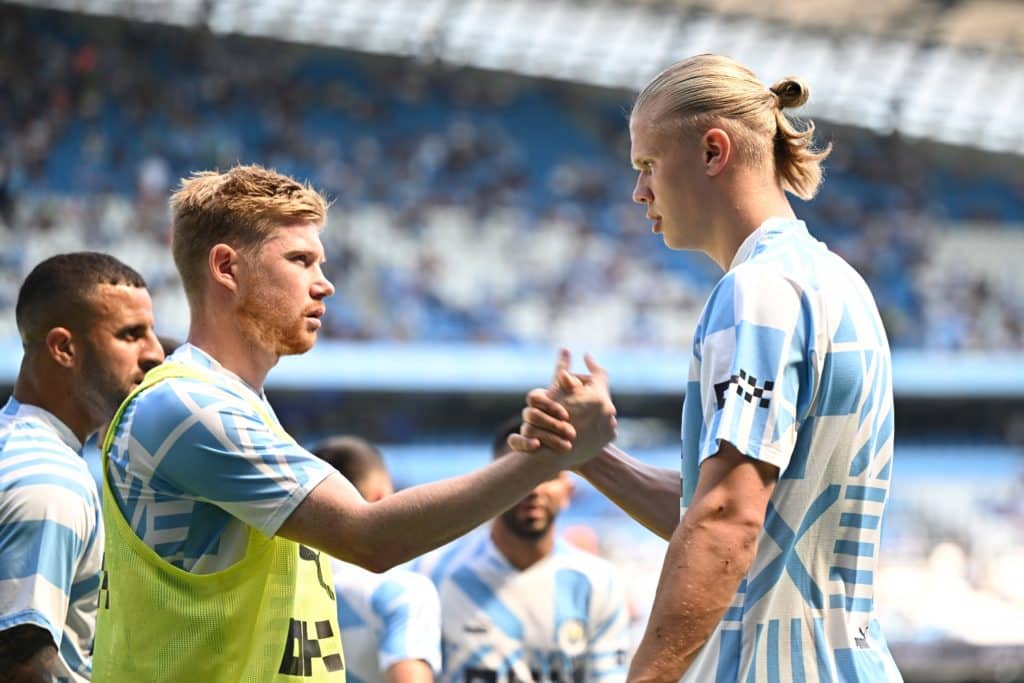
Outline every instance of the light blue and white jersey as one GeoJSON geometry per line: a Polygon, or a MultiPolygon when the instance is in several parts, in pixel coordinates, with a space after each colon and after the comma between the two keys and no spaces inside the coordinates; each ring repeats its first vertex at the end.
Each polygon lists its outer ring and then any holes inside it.
{"type": "Polygon", "coordinates": [[[586,681],[624,681],[627,670],[628,618],[624,588],[611,563],[557,540],[553,553],[523,571],[513,566],[495,546],[488,532],[480,531],[419,560],[414,567],[429,576],[439,590],[442,613],[443,681],[447,683],[493,683],[509,681],[579,683],[586,681]]]}
{"type": "Polygon", "coordinates": [[[386,680],[386,672],[393,665],[404,660],[423,660],[438,675],[441,671],[441,616],[438,595],[434,585],[424,576],[398,567],[382,574],[376,574],[349,563],[334,560],[332,566],[337,595],[338,616],[346,662],[346,675],[349,683],[381,683],[386,680]]]}
{"type": "Polygon", "coordinates": [[[59,651],[59,662],[55,667],[57,681],[88,681],[91,675],[91,659],[104,539],[99,503],[91,475],[80,454],[81,444],[71,430],[51,413],[39,407],[23,404],[11,397],[0,413],[0,631],[30,623],[48,631],[59,651]]]}
{"type": "Polygon", "coordinates": [[[212,573],[229,567],[244,555],[250,526],[271,537],[317,484],[334,470],[289,438],[272,432],[260,416],[255,403],[276,421],[276,417],[262,392],[258,392],[197,347],[185,343],[165,361],[187,365],[213,378],[213,382],[187,378],[169,378],[140,393],[129,403],[118,426],[108,460],[110,484],[118,507],[139,538],[169,563],[192,573],[212,573]]]}
{"type": "Polygon", "coordinates": [[[901,680],[874,614],[873,589],[883,515],[892,471],[893,443],[892,369],[888,343],[873,297],[859,274],[812,236],[800,220],[770,219],[743,242],[729,270],[713,290],[697,327],[684,407],[682,435],[683,508],[690,503],[702,461],[717,454],[723,439],[748,456],[777,466],[781,473],[769,503],[755,558],[729,610],[687,674],[685,681],[845,682],[901,680]]]}

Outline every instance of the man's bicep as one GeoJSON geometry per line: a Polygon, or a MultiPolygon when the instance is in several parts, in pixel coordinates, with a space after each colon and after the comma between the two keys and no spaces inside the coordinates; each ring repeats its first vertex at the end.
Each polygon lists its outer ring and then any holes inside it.
{"type": "Polygon", "coordinates": [[[352,552],[359,545],[359,538],[353,534],[359,525],[356,517],[368,504],[350,482],[337,472],[331,472],[299,502],[278,529],[277,535],[318,549],[341,560],[359,564],[352,552]]]}
{"type": "Polygon", "coordinates": [[[779,475],[780,469],[771,463],[749,457],[741,452],[731,443],[723,440],[717,452],[712,456],[705,459],[701,465],[696,488],[690,508],[703,507],[708,513],[739,517],[746,521],[763,523],[767,505],[779,475]]]}

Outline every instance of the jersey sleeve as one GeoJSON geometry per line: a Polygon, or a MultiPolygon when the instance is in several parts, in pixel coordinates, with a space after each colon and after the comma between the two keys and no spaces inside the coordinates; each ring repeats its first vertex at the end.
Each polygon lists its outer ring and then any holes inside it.
{"type": "Polygon", "coordinates": [[[381,618],[382,630],[380,636],[379,665],[382,672],[398,662],[405,660],[424,660],[437,675],[441,670],[441,614],[438,594],[433,584],[424,576],[408,571],[395,571],[377,588],[371,599],[372,610],[381,618]]]}
{"type": "Polygon", "coordinates": [[[605,683],[617,683],[626,680],[627,670],[627,653],[629,646],[629,616],[625,588],[617,573],[610,570],[602,591],[596,595],[592,606],[594,627],[589,637],[587,671],[587,680],[605,683]]]}
{"type": "Polygon", "coordinates": [[[745,265],[727,274],[713,292],[702,318],[695,349],[700,365],[699,387],[703,418],[700,439],[699,462],[718,453],[723,439],[749,457],[773,464],[783,471],[789,465],[802,415],[798,414],[802,393],[809,391],[813,382],[813,363],[808,356],[812,311],[799,287],[776,270],[763,266],[745,265]]]}
{"type": "Polygon", "coordinates": [[[167,380],[143,395],[131,424],[132,444],[152,462],[152,488],[213,504],[271,537],[312,489],[332,472],[331,466],[308,452],[280,429],[272,429],[246,399],[207,383],[188,380],[167,380]]]}
{"type": "Polygon", "coordinates": [[[99,533],[95,500],[86,476],[73,476],[67,465],[60,462],[57,456],[51,457],[42,452],[33,465],[34,473],[19,480],[5,491],[1,514],[0,532],[0,631],[24,624],[33,624],[48,631],[55,645],[60,645],[73,593],[91,590],[96,587],[74,584],[78,568],[99,533]]]}

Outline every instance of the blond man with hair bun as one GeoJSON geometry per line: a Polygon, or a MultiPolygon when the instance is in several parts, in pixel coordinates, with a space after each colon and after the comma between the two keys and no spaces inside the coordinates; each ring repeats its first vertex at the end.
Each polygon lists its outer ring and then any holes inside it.
{"type": "MultiPolygon", "coordinates": [[[[633,195],[669,248],[703,251],[725,271],[710,296],[695,331],[682,415],[682,470],[652,468],[611,445],[576,470],[669,545],[647,631],[631,665],[630,681],[775,682],[901,681],[874,612],[873,588],[882,522],[892,470],[893,442],[892,369],[887,339],[871,293],[859,274],[812,236],[793,211],[786,193],[811,200],[822,180],[821,163],[830,150],[813,146],[814,125],[797,126],[784,111],[807,102],[808,86],[792,77],[766,88],[747,67],[725,56],[701,55],[675,63],[652,80],[637,97],[630,120],[632,162],[638,175],[633,195]]],[[[510,438],[512,446],[526,452],[558,436],[565,448],[576,442],[562,401],[589,385],[590,377],[563,377],[550,388],[530,391],[521,434],[510,438]]]]}
{"type": "Polygon", "coordinates": [[[576,463],[580,453],[594,454],[614,436],[613,406],[600,378],[578,395],[575,416],[584,435],[573,452],[517,453],[464,476],[412,488],[369,503],[346,478],[295,442],[283,429],[263,391],[265,377],[281,356],[307,352],[315,343],[333,286],[322,270],[326,258],[320,236],[326,220],[326,202],[315,190],[286,176],[257,166],[240,166],[223,173],[201,172],[184,181],[171,201],[174,258],[185,287],[191,314],[189,338],[122,403],[103,444],[103,510],[108,539],[101,582],[93,681],[246,681],[345,681],[345,672],[329,555],[377,573],[440,546],[513,505],[537,485],[576,463]]]}

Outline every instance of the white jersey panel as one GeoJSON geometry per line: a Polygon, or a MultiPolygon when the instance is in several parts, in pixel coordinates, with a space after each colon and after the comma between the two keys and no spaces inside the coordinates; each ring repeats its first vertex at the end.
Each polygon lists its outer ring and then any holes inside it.
{"type": "Polygon", "coordinates": [[[610,563],[558,541],[552,554],[522,572],[511,565],[494,545],[487,532],[480,532],[424,558],[416,566],[436,583],[441,599],[445,683],[524,681],[560,681],[564,683],[591,681],[621,681],[625,679],[628,641],[628,617],[623,586],[610,563]]]}

